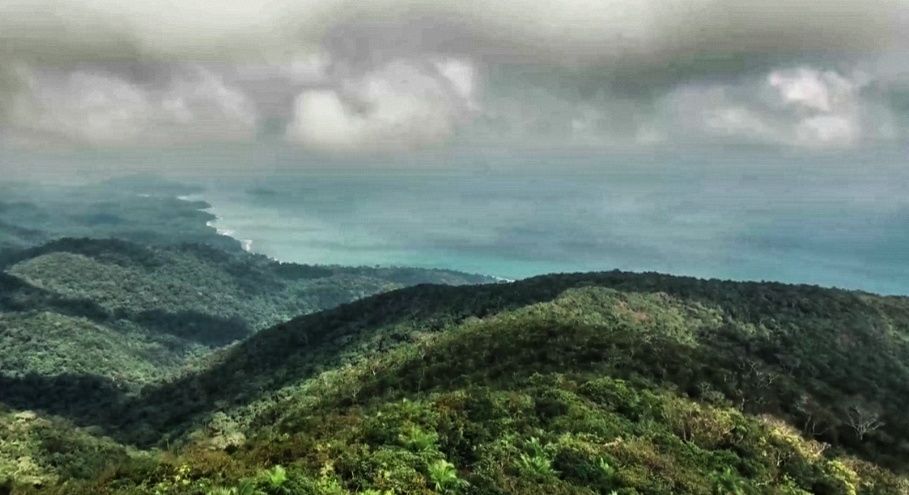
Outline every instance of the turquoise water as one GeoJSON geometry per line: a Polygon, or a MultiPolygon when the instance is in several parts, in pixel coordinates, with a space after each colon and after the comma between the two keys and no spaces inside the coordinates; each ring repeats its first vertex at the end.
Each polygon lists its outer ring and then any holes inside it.
{"type": "Polygon", "coordinates": [[[847,166],[825,168],[822,174],[803,166],[768,165],[761,167],[672,167],[652,165],[566,172],[552,166],[547,172],[466,170],[460,172],[371,170],[272,174],[267,177],[234,177],[210,183],[203,197],[213,205],[217,227],[251,243],[252,250],[286,261],[356,265],[402,265],[448,268],[514,279],[543,273],[617,269],[664,272],[705,277],[809,283],[895,294],[909,294],[909,204],[903,199],[906,182],[891,174],[869,174],[847,166]]]}

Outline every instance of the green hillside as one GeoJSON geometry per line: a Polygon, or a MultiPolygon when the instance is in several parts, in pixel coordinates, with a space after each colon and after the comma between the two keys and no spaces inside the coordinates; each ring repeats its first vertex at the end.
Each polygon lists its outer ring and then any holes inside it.
{"type": "Polygon", "coordinates": [[[65,414],[81,424],[96,423],[96,409],[106,410],[145,386],[202,368],[212,352],[289,318],[329,308],[376,293],[419,283],[467,284],[489,282],[490,278],[443,270],[322,266],[281,263],[243,251],[237,241],[219,234],[206,223],[214,219],[205,203],[180,200],[175,195],[199,192],[193,188],[153,178],[133,177],[95,185],[67,186],[0,185],[0,395],[0,402],[15,407],[65,414]]]}
{"type": "Polygon", "coordinates": [[[668,494],[909,495],[909,298],[772,283],[744,283],[618,272],[543,276],[507,284],[474,285],[491,279],[442,270],[324,266],[281,263],[248,252],[207,225],[206,204],[176,199],[195,189],[140,176],[100,185],[56,188],[5,187],[0,205],[0,494],[246,495],[311,494],[668,494]]]}
{"type": "Polygon", "coordinates": [[[0,184],[0,354],[9,357],[0,361],[1,401],[24,408],[59,403],[71,408],[76,405],[53,397],[78,398],[81,392],[64,393],[72,383],[92,383],[102,390],[132,389],[200,367],[200,359],[217,349],[300,314],[310,313],[383,291],[420,283],[456,284],[490,282],[489,278],[442,270],[336,267],[277,263],[265,257],[244,252],[236,240],[218,234],[208,223],[214,219],[204,202],[181,200],[177,196],[200,192],[197,188],[152,177],[132,176],[97,184],[58,186],[0,184]]]}
{"type": "Polygon", "coordinates": [[[0,494],[8,493],[11,484],[37,486],[95,475],[131,452],[126,447],[100,435],[109,427],[107,417],[121,412],[141,389],[205,367],[213,352],[293,316],[314,312],[376,293],[419,283],[466,284],[489,282],[490,278],[443,270],[322,266],[281,263],[242,251],[235,240],[219,235],[205,223],[213,219],[204,203],[179,200],[174,196],[198,191],[181,185],[147,178],[131,178],[98,185],[55,187],[5,185],[0,203],[0,494]]]}
{"type": "Polygon", "coordinates": [[[25,485],[38,488],[75,479],[90,479],[113,463],[124,462],[132,456],[139,459],[148,456],[124,447],[109,439],[99,436],[94,432],[80,430],[64,420],[42,417],[30,411],[14,412],[0,405],[0,493],[9,493],[14,484],[25,485]]]}
{"type": "Polygon", "coordinates": [[[441,270],[348,268],[277,263],[265,257],[241,252],[229,252],[203,245],[190,244],[168,247],[146,246],[119,240],[63,239],[15,254],[6,271],[33,286],[64,298],[93,301],[110,318],[140,323],[147,327],[209,345],[223,345],[247,336],[255,331],[299,315],[331,307],[379,292],[402,287],[407,284],[432,282],[458,284],[485,282],[491,279],[441,270]]]}
{"type": "Polygon", "coordinates": [[[446,271],[399,268],[352,268],[285,264],[240,251],[225,251],[205,245],[148,246],[120,240],[62,239],[36,247],[8,253],[0,280],[0,353],[8,357],[0,361],[0,402],[20,408],[93,416],[97,407],[105,408],[142,386],[202,367],[205,357],[214,350],[246,338],[261,329],[300,314],[310,313],[373,294],[420,282],[477,283],[487,278],[446,271]]]}
{"type": "Polygon", "coordinates": [[[290,321],[260,333],[228,351],[207,369],[129,399],[100,425],[119,439],[181,446],[175,455],[159,456],[156,462],[125,461],[96,481],[68,485],[54,493],[478,493],[905,494],[908,481],[897,474],[909,470],[909,424],[904,413],[909,405],[909,300],[804,286],[707,281],[650,274],[609,273],[538,277],[517,283],[471,287],[420,286],[388,293],[290,321]]]}

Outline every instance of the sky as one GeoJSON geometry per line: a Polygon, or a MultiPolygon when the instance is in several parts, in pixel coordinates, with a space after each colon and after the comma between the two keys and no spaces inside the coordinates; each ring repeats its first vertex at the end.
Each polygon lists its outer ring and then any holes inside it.
{"type": "Polygon", "coordinates": [[[449,148],[536,147],[638,151],[711,147],[720,156],[748,146],[806,154],[905,146],[909,133],[909,0],[583,0],[541,1],[313,0],[5,0],[0,3],[0,152],[160,149],[228,145],[277,146],[304,157],[318,154],[367,156],[449,148]]]}

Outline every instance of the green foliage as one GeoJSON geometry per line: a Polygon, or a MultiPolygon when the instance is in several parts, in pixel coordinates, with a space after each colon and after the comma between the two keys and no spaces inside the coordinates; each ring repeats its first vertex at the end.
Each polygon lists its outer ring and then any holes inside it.
{"type": "MultiPolygon", "coordinates": [[[[235,474],[213,465],[204,469],[214,486],[247,477],[255,465],[288,465],[286,488],[304,493],[355,493],[369,490],[399,493],[457,492],[484,493],[687,493],[875,494],[905,492],[908,481],[868,461],[891,463],[900,457],[875,440],[885,428],[902,428],[882,400],[879,410],[888,419],[860,445],[853,434],[816,438],[804,429],[800,409],[834,416],[851,385],[815,375],[808,381],[782,365],[798,354],[805,370],[823,364],[806,349],[826,349],[826,343],[812,340],[856,312],[888,318],[893,338],[875,341],[883,356],[899,356],[904,328],[893,301],[834,292],[794,292],[837,301],[825,313],[807,306],[790,314],[791,301],[782,299],[750,317],[751,307],[704,283],[657,278],[676,295],[630,290],[653,282],[649,276],[609,274],[547,278],[509,285],[468,288],[421,287],[387,294],[293,321],[259,334],[209,370],[144,396],[141,400],[172,407],[185,394],[209,393],[199,403],[203,409],[219,397],[240,397],[229,413],[210,418],[211,432],[239,430],[246,437],[242,447],[229,447],[238,467],[235,474]],[[793,332],[811,336],[797,325],[807,325],[821,333],[810,339],[769,347],[774,340],[793,332]],[[245,395],[245,390],[281,389],[280,396],[245,395]],[[787,399],[810,394],[808,403],[787,399]],[[625,286],[623,292],[603,285],[625,286]]],[[[745,285],[755,305],[768,304],[763,285],[745,285]]],[[[142,485],[144,477],[124,479],[122,494],[142,485]]],[[[203,434],[192,440],[211,449],[203,434]]],[[[884,379],[877,387],[899,386],[884,379]]],[[[723,288],[744,290],[734,283],[723,288]]]]}
{"type": "Polygon", "coordinates": [[[378,273],[351,276],[352,269],[334,268],[316,280],[305,277],[289,281],[271,272],[272,260],[243,253],[228,253],[195,246],[169,247],[145,247],[121,241],[83,240],[61,240],[40,248],[8,268],[8,290],[0,300],[0,352],[14,358],[0,362],[0,374],[7,376],[68,373],[103,377],[127,386],[158,382],[182,372],[216,347],[240,340],[258,330],[291,317],[343,303],[360,296],[397,287],[378,273]]]}
{"type": "Polygon", "coordinates": [[[409,425],[398,437],[400,443],[405,447],[415,452],[423,452],[436,449],[436,445],[438,440],[438,436],[435,432],[422,430],[418,425],[409,425]]]}
{"type": "MultiPolygon", "coordinates": [[[[327,494],[451,493],[578,494],[776,494],[895,495],[909,492],[907,453],[909,393],[909,299],[768,283],[737,283],[619,272],[539,277],[515,283],[472,287],[421,286],[377,295],[277,324],[199,362],[201,353],[298,313],[306,313],[426,278],[450,280],[452,274],[278,265],[265,258],[210,246],[80,241],[61,241],[10,258],[0,294],[3,355],[0,400],[18,397],[85,421],[88,417],[121,440],[171,449],[138,453],[60,420],[35,416],[44,426],[23,427],[7,410],[0,446],[0,473],[13,472],[16,493],[39,493],[28,476],[37,476],[43,493],[72,495],[327,494]],[[94,406],[76,410],[66,397],[90,397],[94,406]],[[144,391],[127,387],[146,382],[144,391]]],[[[80,212],[81,220],[113,229],[117,222],[106,208],[80,212]]]]}
{"type": "Polygon", "coordinates": [[[261,490],[259,490],[255,482],[251,480],[242,480],[237,486],[231,487],[216,487],[209,490],[207,495],[267,495],[261,490]]]}
{"type": "Polygon", "coordinates": [[[553,477],[558,474],[552,465],[552,461],[537,437],[531,437],[526,443],[524,451],[519,454],[517,465],[521,474],[536,479],[553,477]]]}
{"type": "Polygon", "coordinates": [[[436,491],[443,493],[456,493],[468,484],[466,481],[459,478],[456,468],[453,464],[443,459],[439,459],[434,461],[428,465],[428,472],[431,480],[436,491]]]}
{"type": "MultiPolygon", "coordinates": [[[[92,431],[129,439],[162,440],[173,437],[154,418],[172,419],[162,409],[182,410],[184,406],[162,402],[135,409],[136,396],[217,362],[221,349],[262,329],[299,315],[332,307],[372,294],[417,283],[479,283],[491,279],[449,271],[402,268],[349,268],[281,263],[242,251],[237,241],[218,234],[208,223],[214,219],[204,202],[180,200],[175,196],[199,191],[153,178],[135,178],[96,186],[3,188],[0,215],[0,401],[14,408],[64,416],[81,425],[93,425],[92,431]],[[128,433],[110,427],[127,417],[131,422],[128,433]]],[[[85,434],[51,418],[52,427],[35,429],[26,437],[19,426],[10,429],[11,443],[0,445],[0,475],[12,474],[14,482],[89,477],[120,458],[108,442],[98,440],[98,454],[85,454],[81,461],[65,456],[67,448],[84,455],[85,434]]],[[[223,417],[212,420],[204,432],[214,449],[235,449],[243,444],[246,437],[235,420],[223,417]]],[[[204,397],[198,389],[189,389],[191,405],[204,397]]],[[[45,418],[32,423],[44,425],[45,418]]]]}
{"type": "Polygon", "coordinates": [[[5,357],[0,363],[0,375],[8,377],[22,377],[31,374],[47,376],[68,372],[74,374],[104,376],[119,382],[136,383],[163,378],[161,369],[177,365],[176,361],[165,358],[162,344],[138,334],[131,338],[109,327],[84,318],[68,316],[52,312],[36,312],[32,313],[0,313],[0,351],[5,357]]]}
{"type": "MultiPolygon", "coordinates": [[[[479,283],[491,279],[449,271],[400,268],[349,268],[281,263],[242,251],[237,242],[219,234],[206,224],[215,218],[204,210],[206,203],[180,200],[174,196],[194,190],[165,181],[141,178],[127,182],[62,188],[11,188],[0,203],[0,352],[0,400],[12,406],[64,415],[80,423],[106,423],[103,415],[121,416],[117,406],[145,386],[166,382],[208,365],[218,350],[273,325],[299,315],[326,309],[375,293],[418,283],[479,283]]],[[[136,431],[148,438],[160,436],[144,421],[136,421],[136,431]]]]}
{"type": "Polygon", "coordinates": [[[714,493],[717,495],[746,495],[753,492],[748,489],[745,481],[730,468],[726,467],[721,473],[717,473],[713,475],[714,487],[714,493]]]}
{"type": "Polygon", "coordinates": [[[276,465],[270,470],[266,471],[261,475],[271,490],[278,490],[283,489],[288,480],[286,470],[280,465],[276,465]]]}
{"type": "Polygon", "coordinates": [[[0,406],[0,487],[4,482],[40,486],[63,480],[89,479],[113,464],[125,462],[132,454],[128,449],[106,438],[96,436],[65,421],[55,418],[43,417],[31,411],[12,412],[0,406]]]}

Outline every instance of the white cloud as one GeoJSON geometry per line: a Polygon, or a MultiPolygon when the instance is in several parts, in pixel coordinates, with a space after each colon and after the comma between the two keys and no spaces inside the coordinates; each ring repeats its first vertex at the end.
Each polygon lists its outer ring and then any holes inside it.
{"type": "Polygon", "coordinates": [[[780,97],[785,103],[805,107],[806,109],[823,112],[831,112],[834,106],[838,106],[853,99],[856,91],[856,84],[833,71],[819,71],[803,67],[794,70],[786,71],[777,70],[770,73],[767,78],[768,84],[778,91],[780,97]]]}
{"type": "Polygon", "coordinates": [[[243,94],[226,85],[217,75],[200,68],[190,68],[175,74],[161,87],[132,81],[122,75],[85,70],[68,72],[20,70],[24,85],[12,100],[7,118],[13,130],[8,139],[38,145],[48,142],[83,144],[98,146],[155,145],[202,140],[224,140],[247,139],[255,133],[256,116],[254,106],[243,94]]]}
{"type": "Polygon", "coordinates": [[[795,137],[797,143],[813,147],[848,147],[854,145],[862,136],[862,130],[860,125],[854,117],[849,115],[836,115],[822,114],[803,119],[796,124],[795,137]]]}
{"type": "Polygon", "coordinates": [[[334,89],[306,89],[296,99],[294,117],[286,132],[289,140],[314,148],[334,150],[398,150],[436,143],[449,138],[458,123],[469,116],[469,110],[473,100],[473,70],[463,62],[447,61],[418,65],[402,62],[394,62],[378,70],[342,81],[334,89]]]}
{"type": "Polygon", "coordinates": [[[268,57],[268,59],[253,63],[237,64],[235,71],[240,80],[248,82],[264,82],[280,80],[293,84],[318,84],[326,82],[331,64],[331,59],[325,52],[303,52],[279,57],[268,57]]]}
{"type": "Polygon", "coordinates": [[[760,115],[753,110],[744,106],[732,105],[706,109],[703,113],[703,124],[707,132],[720,136],[754,142],[767,141],[785,140],[783,133],[776,129],[760,115]]]}
{"type": "Polygon", "coordinates": [[[856,144],[864,137],[874,133],[871,123],[863,122],[862,106],[860,91],[865,82],[863,74],[853,74],[848,78],[834,71],[823,71],[807,67],[801,67],[796,69],[772,71],[767,77],[767,84],[777,91],[777,98],[781,100],[788,115],[796,119],[793,137],[787,139],[794,139],[794,143],[811,147],[848,147],[856,144]]]}
{"type": "Polygon", "coordinates": [[[477,76],[475,67],[471,64],[463,60],[449,58],[432,62],[439,75],[454,94],[454,96],[466,103],[471,109],[476,109],[477,103],[475,99],[477,76]]]}
{"type": "Polygon", "coordinates": [[[666,132],[681,141],[746,143],[824,149],[841,149],[893,138],[892,129],[893,116],[887,107],[879,104],[873,95],[867,95],[862,91],[868,83],[868,75],[858,72],[847,74],[805,66],[773,70],[766,74],[727,82],[691,83],[672,90],[660,103],[665,110],[656,117],[666,132]]]}

